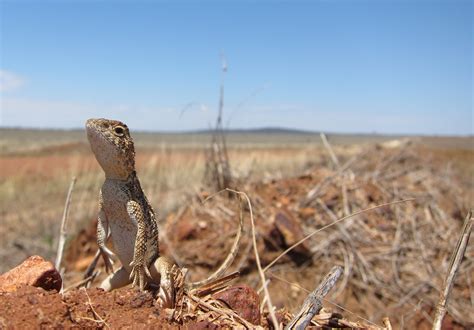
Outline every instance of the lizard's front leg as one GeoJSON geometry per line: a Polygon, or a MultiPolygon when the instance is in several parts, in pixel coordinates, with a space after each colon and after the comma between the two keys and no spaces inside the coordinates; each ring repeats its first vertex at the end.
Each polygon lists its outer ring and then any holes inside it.
{"type": "Polygon", "coordinates": [[[135,201],[129,201],[127,204],[127,211],[132,221],[137,224],[137,232],[135,242],[133,261],[129,264],[132,268],[130,273],[130,277],[133,286],[139,286],[140,290],[143,291],[146,284],[146,276],[151,277],[145,258],[147,253],[146,249],[147,243],[146,228],[146,224],[143,211],[139,203],[135,201]]]}
{"type": "Polygon", "coordinates": [[[113,262],[111,257],[114,255],[113,252],[108,249],[105,244],[108,237],[109,228],[108,223],[105,212],[104,212],[103,208],[102,193],[99,196],[99,208],[97,228],[97,242],[99,249],[100,254],[103,258],[105,264],[106,272],[108,273],[113,272],[113,262]]]}

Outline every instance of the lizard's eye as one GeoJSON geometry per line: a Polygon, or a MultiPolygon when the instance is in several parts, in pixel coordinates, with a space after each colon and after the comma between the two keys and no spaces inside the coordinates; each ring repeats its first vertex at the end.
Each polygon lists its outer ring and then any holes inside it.
{"type": "Polygon", "coordinates": [[[114,129],[114,134],[121,137],[122,136],[124,136],[124,128],[121,126],[116,126],[114,129]]]}

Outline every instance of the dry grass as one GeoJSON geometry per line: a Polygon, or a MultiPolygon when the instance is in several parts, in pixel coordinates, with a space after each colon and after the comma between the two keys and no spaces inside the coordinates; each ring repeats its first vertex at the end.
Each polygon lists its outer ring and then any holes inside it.
{"type": "MultiPolygon", "coordinates": [[[[11,134],[2,143],[13,141],[7,152],[0,156],[0,211],[1,217],[0,236],[6,238],[1,240],[0,259],[0,272],[7,270],[32,254],[38,254],[53,260],[57,242],[61,218],[67,191],[71,179],[74,175],[77,179],[70,211],[70,232],[74,235],[97,215],[97,197],[103,178],[102,172],[82,136],[76,136],[76,132],[72,132],[70,137],[64,131],[50,133],[46,132],[29,145],[25,145],[25,136],[11,134]]],[[[137,135],[137,169],[147,196],[162,218],[185,202],[189,194],[200,189],[204,174],[205,160],[203,148],[189,148],[178,139],[178,143],[170,144],[159,143],[157,147],[151,148],[150,136],[137,135]],[[139,139],[144,136],[145,142],[139,139]]],[[[229,154],[231,162],[235,164],[234,169],[235,175],[248,180],[293,175],[308,165],[318,161],[320,150],[308,144],[301,148],[273,145],[264,148],[260,145],[244,144],[230,146],[229,154]]]]}
{"type": "MultiPolygon", "coordinates": [[[[15,132],[0,140],[0,204],[1,226],[0,272],[7,270],[29,255],[38,254],[54,260],[62,214],[68,186],[72,177],[77,176],[70,212],[69,229],[72,236],[97,216],[97,195],[104,176],[80,133],[56,132],[40,137],[30,132],[24,135],[15,132]]],[[[363,241],[363,235],[374,234],[381,243],[374,249],[393,249],[392,242],[394,237],[397,249],[412,241],[406,249],[416,247],[420,253],[401,257],[419,259],[420,267],[415,271],[411,269],[394,272],[393,276],[406,276],[413,284],[396,297],[405,301],[384,301],[388,308],[396,309],[402,304],[419,311],[424,307],[416,305],[416,295],[427,290],[435,290],[442,272],[426,263],[432,252],[428,248],[433,237],[424,232],[429,217],[442,224],[443,217],[441,211],[447,207],[444,203],[462,203],[455,208],[463,209],[473,201],[474,179],[474,151],[472,147],[472,138],[456,139],[425,138],[409,156],[420,156],[425,162],[421,165],[409,162],[393,168],[389,165],[400,160],[395,157],[375,161],[377,152],[362,162],[354,162],[351,167],[361,180],[371,180],[379,185],[390,202],[397,198],[412,197],[419,188],[434,193],[429,197],[437,203],[420,210],[408,207],[395,207],[390,219],[397,227],[386,227],[377,224],[380,219],[374,218],[374,228],[381,228],[377,234],[365,224],[353,231],[337,227],[336,234],[344,238],[332,253],[340,263],[350,263],[352,258],[366,258],[366,264],[382,262],[375,252],[354,252],[351,242],[363,241]],[[434,275],[428,284],[418,285],[416,271],[434,275]],[[420,178],[421,186],[411,190],[400,180],[406,176],[409,183],[419,182],[412,177],[420,178]],[[451,197],[462,193],[455,201],[445,199],[447,191],[451,197]],[[405,227],[408,237],[395,236],[405,227]],[[423,172],[423,164],[431,165],[433,170],[423,172]],[[411,219],[415,213],[417,222],[411,219]]],[[[189,202],[189,195],[201,189],[205,166],[204,135],[188,136],[187,140],[178,135],[173,143],[169,135],[142,134],[136,134],[138,174],[151,203],[157,209],[161,219],[165,219],[166,215],[189,202]]],[[[287,137],[231,137],[229,145],[229,156],[233,171],[241,183],[268,182],[274,179],[286,179],[300,174],[309,169],[328,168],[328,158],[318,136],[306,136],[287,137]]],[[[336,210],[317,199],[313,199],[310,206],[317,210],[322,224],[348,214],[347,209],[361,209],[363,205],[358,202],[361,197],[357,195],[359,181],[348,180],[352,175],[348,171],[319,190],[329,194],[334,185],[342,197],[341,207],[336,210]]],[[[350,139],[338,138],[331,141],[341,164],[360,154],[374,139],[353,139],[359,143],[352,145],[350,139]]],[[[351,272],[376,284],[383,283],[386,275],[373,271],[365,265],[359,265],[351,272]]],[[[361,281],[358,289],[367,291],[361,302],[376,304],[379,292],[361,281]]],[[[456,233],[451,227],[438,229],[431,234],[443,240],[443,247],[449,247],[450,237],[456,233]]],[[[295,272],[285,272],[286,278],[297,283],[310,274],[303,268],[295,272]]],[[[284,292],[285,286],[272,281],[274,291],[284,292]]],[[[338,290],[337,296],[352,298],[351,293],[356,289],[351,288],[347,294],[338,290]]],[[[383,292],[386,297],[394,294],[391,287],[386,286],[383,292]]],[[[460,281],[472,283],[473,279],[467,275],[462,275],[460,281]]],[[[330,254],[316,251],[320,258],[327,258],[330,254]]],[[[323,240],[331,233],[326,232],[315,240],[323,240]]],[[[258,192],[245,190],[252,199],[258,192]]],[[[348,285],[348,274],[344,274],[344,288],[348,285]]],[[[278,276],[281,268],[277,267],[271,273],[278,276]]],[[[364,315],[363,311],[357,310],[358,315],[364,315]]],[[[396,259],[387,266],[400,261],[396,259]]],[[[374,241],[367,246],[373,248],[374,241]]],[[[311,227],[307,223],[306,232],[311,227]]]]}
{"type": "MultiPolygon", "coordinates": [[[[333,265],[345,267],[341,283],[325,302],[353,320],[381,324],[383,316],[389,316],[395,327],[423,328],[431,325],[437,300],[465,214],[472,206],[472,182],[459,171],[464,165],[462,159],[471,159],[472,151],[466,156],[466,151],[460,151],[461,157],[446,157],[436,149],[428,149],[417,144],[404,145],[393,148],[374,147],[364,148],[354,147],[358,155],[353,162],[348,149],[334,148],[341,164],[352,164],[335,169],[328,155],[322,156],[323,160],[301,175],[266,182],[244,183],[241,189],[251,197],[254,210],[260,256],[265,267],[273,306],[285,306],[292,311],[298,311],[305,295],[301,291],[310,290],[333,265]],[[295,246],[294,254],[285,254],[295,246]]],[[[172,239],[171,249],[178,253],[185,265],[200,265],[216,258],[212,251],[227,251],[228,236],[211,234],[220,229],[224,232],[230,232],[226,220],[230,221],[233,215],[218,208],[226,203],[222,200],[204,211],[199,203],[188,203],[183,211],[168,219],[173,226],[166,229],[169,234],[188,228],[194,220],[196,228],[202,222],[206,223],[209,234],[199,239],[172,239]],[[206,251],[203,258],[197,253],[188,251],[206,251]]],[[[473,271],[474,250],[472,244],[466,251],[448,308],[451,319],[468,327],[473,321],[473,271]]],[[[255,267],[256,259],[246,250],[238,267],[245,274],[241,281],[255,287],[261,287],[263,282],[255,267]]]]}

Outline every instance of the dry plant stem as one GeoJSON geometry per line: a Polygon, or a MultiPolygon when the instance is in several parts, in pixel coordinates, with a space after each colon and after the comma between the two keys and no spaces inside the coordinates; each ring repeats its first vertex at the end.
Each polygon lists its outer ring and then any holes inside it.
{"type": "Polygon", "coordinates": [[[474,219],[472,216],[472,209],[467,215],[464,222],[463,229],[459,238],[456,248],[453,253],[447,275],[444,283],[444,287],[440,294],[440,296],[437,307],[432,329],[437,330],[441,329],[442,322],[444,317],[446,313],[446,306],[454,281],[456,275],[464,255],[470,236],[474,219]]]}
{"type": "Polygon", "coordinates": [[[60,267],[63,255],[64,247],[66,241],[67,231],[67,221],[72,194],[76,180],[77,178],[73,177],[69,187],[65,204],[62,220],[61,224],[59,241],[55,265],[55,268],[59,271],[60,267]]]}
{"type": "Polygon", "coordinates": [[[221,308],[217,308],[206,302],[198,297],[188,293],[188,297],[195,301],[197,304],[202,306],[210,310],[220,314],[224,314],[228,316],[231,316],[237,319],[249,329],[252,329],[256,326],[252,324],[237,314],[233,311],[229,309],[228,310],[221,308]]]}
{"type": "Polygon", "coordinates": [[[300,330],[305,329],[315,315],[318,314],[322,307],[322,300],[334,286],[341,275],[343,271],[342,266],[334,266],[315,290],[308,295],[303,304],[300,310],[293,318],[290,322],[284,329],[295,329],[300,330]]]}
{"type": "Polygon", "coordinates": [[[252,206],[249,198],[246,193],[234,190],[227,188],[226,190],[234,193],[246,199],[248,206],[249,210],[252,229],[252,238],[254,250],[258,271],[261,279],[261,283],[263,284],[265,296],[267,300],[267,307],[269,311],[273,325],[275,329],[280,329],[279,324],[275,314],[274,310],[268,290],[267,286],[265,285],[266,281],[264,271],[262,268],[259,254],[258,253],[256,238],[256,232],[254,219],[253,215],[252,206]]]}
{"type": "MultiPolygon", "coordinates": [[[[341,190],[342,188],[342,193],[343,205],[344,215],[346,216],[350,215],[350,207],[347,194],[347,187],[346,182],[347,181],[343,180],[341,190]]],[[[345,177],[347,177],[347,174],[345,174],[345,177]]]]}
{"type": "Polygon", "coordinates": [[[87,286],[91,282],[101,273],[99,269],[98,271],[92,274],[92,275],[73,284],[63,290],[63,293],[67,292],[72,289],[77,288],[84,286],[87,286]]]}
{"type": "Polygon", "coordinates": [[[406,199],[387,203],[381,204],[365,209],[356,212],[344,217],[325,226],[319,229],[314,231],[297,242],[288,248],[284,251],[263,269],[264,272],[270,268],[280,259],[289,252],[302,243],[319,232],[320,232],[338,223],[355,216],[364,213],[387,206],[413,201],[416,199],[411,197],[410,199],[406,199]]]}
{"type": "Polygon", "coordinates": [[[84,274],[83,279],[85,279],[91,277],[93,274],[98,261],[100,257],[100,252],[101,251],[97,250],[95,255],[92,261],[89,265],[84,274]]]}
{"type": "Polygon", "coordinates": [[[320,133],[320,136],[322,140],[324,146],[327,150],[330,156],[332,161],[337,169],[340,169],[340,165],[339,161],[332,148],[327,139],[325,134],[324,133],[320,133]]]}
{"type": "Polygon", "coordinates": [[[90,297],[88,294],[86,289],[85,288],[83,289],[87,297],[88,301],[88,303],[95,318],[96,318],[95,320],[103,324],[106,328],[110,328],[110,327],[104,319],[97,313],[93,307],[90,297]]]}
{"type": "Polygon", "coordinates": [[[224,80],[227,69],[227,65],[223,56],[222,61],[222,72],[220,88],[220,92],[218,114],[215,129],[211,141],[211,145],[209,149],[207,158],[208,158],[205,177],[212,183],[217,185],[217,189],[223,189],[229,186],[232,180],[230,166],[227,149],[226,142],[222,121],[224,104],[224,80]]]}
{"type": "MultiPolygon", "coordinates": [[[[95,255],[92,261],[87,268],[84,274],[83,279],[89,278],[89,277],[93,276],[95,268],[99,260],[100,256],[100,250],[97,250],[95,255]]],[[[107,235],[107,237],[106,241],[108,241],[111,235],[110,230],[107,235]]]]}

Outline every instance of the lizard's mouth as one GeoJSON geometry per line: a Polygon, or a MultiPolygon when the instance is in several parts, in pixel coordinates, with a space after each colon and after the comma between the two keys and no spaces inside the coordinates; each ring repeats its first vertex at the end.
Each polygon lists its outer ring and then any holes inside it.
{"type": "Polygon", "coordinates": [[[91,118],[87,120],[85,125],[87,130],[88,129],[89,129],[94,126],[94,122],[98,122],[96,121],[99,119],[91,118]]]}
{"type": "Polygon", "coordinates": [[[97,139],[106,140],[106,136],[104,133],[104,129],[108,128],[108,125],[105,125],[101,122],[104,120],[100,119],[88,119],[86,122],[86,130],[89,141],[92,142],[91,139],[98,143],[97,139]]]}
{"type": "Polygon", "coordinates": [[[102,130],[101,131],[100,120],[94,119],[90,119],[86,121],[86,134],[90,145],[93,152],[96,156],[108,145],[112,144],[102,130]]]}
{"type": "Polygon", "coordinates": [[[95,119],[90,119],[86,121],[86,132],[88,139],[92,146],[92,142],[96,140],[100,134],[97,129],[97,128],[94,124],[95,119]]]}

